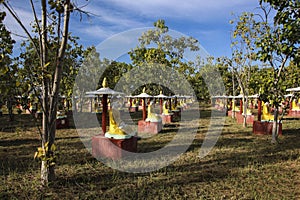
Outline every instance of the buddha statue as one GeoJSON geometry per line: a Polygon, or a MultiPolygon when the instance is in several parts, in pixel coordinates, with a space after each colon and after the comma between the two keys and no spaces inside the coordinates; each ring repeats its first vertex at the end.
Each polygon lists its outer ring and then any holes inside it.
{"type": "Polygon", "coordinates": [[[240,111],[238,107],[237,108],[235,102],[237,101],[233,99],[232,102],[232,111],[239,112],[240,111]]]}
{"type": "Polygon", "coordinates": [[[159,122],[162,121],[161,117],[157,116],[157,115],[154,111],[154,105],[153,101],[151,101],[148,107],[147,116],[147,117],[145,121],[155,122],[159,122]]]}
{"type": "Polygon", "coordinates": [[[163,106],[163,115],[171,115],[174,113],[170,113],[169,109],[168,108],[167,101],[164,101],[163,106]]]}
{"type": "Polygon", "coordinates": [[[182,98],[180,101],[180,107],[185,108],[187,106],[184,100],[182,98]]]}
{"type": "Polygon", "coordinates": [[[177,104],[175,100],[172,100],[171,106],[171,110],[174,111],[179,111],[177,107],[177,104]]]}
{"type": "MultiPolygon", "coordinates": [[[[292,104],[292,109],[293,111],[297,111],[300,110],[299,106],[297,104],[296,99],[293,99],[292,104]]],[[[299,100],[298,101],[299,103],[299,100]]]]}
{"type": "Polygon", "coordinates": [[[269,104],[267,101],[266,103],[262,102],[263,111],[262,114],[261,118],[262,120],[266,120],[270,121],[274,120],[274,116],[269,112],[269,104]]]}
{"type": "Polygon", "coordinates": [[[109,112],[109,128],[108,132],[105,133],[105,137],[109,138],[118,139],[127,139],[132,137],[131,135],[127,135],[124,130],[124,124],[121,120],[120,115],[120,113],[118,109],[110,109],[109,112]]]}
{"type": "Polygon", "coordinates": [[[133,99],[132,102],[132,107],[137,107],[137,103],[136,99],[133,99]]]}

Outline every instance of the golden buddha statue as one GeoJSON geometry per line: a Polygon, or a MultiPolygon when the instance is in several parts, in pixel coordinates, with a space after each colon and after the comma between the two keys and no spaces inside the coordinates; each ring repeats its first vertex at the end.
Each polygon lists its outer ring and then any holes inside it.
{"type": "Polygon", "coordinates": [[[154,105],[153,101],[151,101],[148,107],[147,117],[145,121],[156,122],[162,121],[161,117],[157,116],[155,112],[154,113],[153,103],[154,105]]]}
{"type": "MultiPolygon", "coordinates": [[[[293,111],[297,111],[300,110],[299,105],[298,107],[297,103],[295,98],[292,102],[292,109],[293,111]]],[[[299,100],[298,101],[299,103],[299,100]]]]}
{"type": "Polygon", "coordinates": [[[166,115],[171,115],[174,113],[170,113],[170,112],[168,108],[167,101],[164,101],[163,106],[163,114],[166,115]]]}
{"type": "Polygon", "coordinates": [[[261,118],[262,120],[266,120],[270,121],[274,120],[274,116],[269,112],[269,105],[268,101],[267,103],[262,102],[263,111],[262,114],[261,118]]]}
{"type": "Polygon", "coordinates": [[[240,110],[238,107],[237,108],[235,102],[237,101],[233,99],[232,102],[232,111],[239,112],[240,110]]]}
{"type": "Polygon", "coordinates": [[[119,110],[115,109],[110,109],[109,112],[109,128],[108,132],[105,133],[105,137],[109,138],[118,139],[126,139],[131,138],[131,135],[127,135],[123,129],[124,128],[120,125],[124,122],[121,122],[120,115],[120,114],[119,110]]]}

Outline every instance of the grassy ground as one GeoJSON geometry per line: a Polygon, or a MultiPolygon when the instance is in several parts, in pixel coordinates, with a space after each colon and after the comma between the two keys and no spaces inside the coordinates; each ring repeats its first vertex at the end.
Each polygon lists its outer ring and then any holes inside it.
{"type": "MultiPolygon", "coordinates": [[[[284,120],[283,125],[283,134],[280,138],[280,145],[270,145],[270,136],[252,135],[252,127],[244,128],[229,117],[226,118],[222,133],[216,145],[210,153],[204,158],[198,158],[200,148],[207,132],[210,121],[210,108],[202,106],[201,111],[201,117],[197,134],[191,146],[178,160],[168,166],[153,172],[138,174],[121,172],[108,167],[91,156],[82,143],[75,128],[57,130],[56,142],[59,147],[60,156],[56,168],[56,180],[47,188],[40,188],[39,174],[40,164],[32,159],[36,148],[40,145],[38,131],[34,125],[35,121],[28,115],[17,115],[15,122],[8,122],[8,116],[0,116],[0,199],[290,199],[300,199],[300,120],[284,120]]],[[[147,152],[161,148],[171,140],[176,133],[179,124],[175,124],[164,128],[163,132],[151,138],[143,139],[138,142],[138,152],[147,152]]],[[[198,122],[193,122],[185,126],[198,126],[198,122]]]]}

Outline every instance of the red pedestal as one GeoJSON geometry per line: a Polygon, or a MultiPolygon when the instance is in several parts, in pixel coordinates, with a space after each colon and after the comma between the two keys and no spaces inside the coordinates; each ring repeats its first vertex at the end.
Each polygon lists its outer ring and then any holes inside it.
{"type": "MultiPolygon", "coordinates": [[[[242,115],[238,113],[236,113],[236,117],[237,123],[242,124],[244,121],[244,115],[242,115]]],[[[254,120],[254,115],[247,115],[246,122],[248,124],[253,124],[254,120]]]]}
{"type": "MultiPolygon", "coordinates": [[[[253,124],[253,133],[255,134],[272,135],[273,122],[261,121],[254,121],[253,124]]],[[[278,129],[279,127],[278,134],[278,135],[282,135],[282,123],[281,123],[279,124],[278,125],[278,129]]]]}
{"type": "Polygon", "coordinates": [[[141,121],[138,121],[138,133],[146,133],[155,134],[159,133],[162,129],[162,121],[158,122],[147,122],[143,120],[139,120],[141,121]]]}
{"type": "Polygon", "coordinates": [[[61,119],[56,119],[56,128],[58,129],[69,128],[69,122],[67,118],[59,118],[61,119]]]}
{"type": "Polygon", "coordinates": [[[116,139],[108,138],[104,136],[100,135],[92,137],[92,156],[96,158],[110,158],[114,160],[120,159],[121,158],[125,156],[129,152],[137,152],[137,137],[132,137],[128,139],[116,139]]]}
{"type": "Polygon", "coordinates": [[[165,124],[174,122],[173,118],[173,114],[167,115],[162,114],[161,116],[162,120],[162,124],[165,124]]]}
{"type": "MultiPolygon", "coordinates": [[[[226,113],[229,113],[226,115],[232,117],[232,113],[233,111],[232,110],[230,110],[226,113]]],[[[235,112],[234,115],[235,119],[236,117],[236,116],[240,114],[239,111],[235,111],[233,112],[235,112]]]]}
{"type": "Polygon", "coordinates": [[[288,115],[289,117],[293,117],[300,118],[300,109],[299,111],[297,110],[289,110],[288,115]]]}

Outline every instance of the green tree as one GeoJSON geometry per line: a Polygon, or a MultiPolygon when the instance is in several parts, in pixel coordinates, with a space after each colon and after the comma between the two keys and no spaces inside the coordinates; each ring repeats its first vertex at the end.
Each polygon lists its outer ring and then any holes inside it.
{"type": "Polygon", "coordinates": [[[6,102],[9,113],[9,117],[12,122],[13,118],[13,106],[15,103],[15,97],[17,93],[16,87],[19,86],[19,82],[17,82],[17,78],[16,75],[17,71],[17,67],[13,62],[12,54],[13,52],[13,47],[15,43],[15,42],[11,37],[11,33],[8,31],[3,23],[4,18],[5,20],[6,13],[4,12],[0,12],[0,32],[1,36],[0,43],[0,91],[0,110],[2,106],[5,102],[6,102]]]}
{"type": "MultiPolygon", "coordinates": [[[[244,12],[236,19],[229,22],[234,25],[234,29],[232,33],[232,41],[231,45],[232,51],[232,57],[230,58],[222,57],[224,58],[218,59],[224,64],[230,66],[232,73],[236,78],[240,89],[240,94],[242,95],[243,109],[243,113],[246,113],[248,103],[249,89],[250,82],[256,56],[255,42],[257,37],[257,25],[254,19],[254,14],[244,12]]],[[[246,119],[247,115],[244,115],[244,119],[243,126],[245,127],[247,126],[246,119]]]]}
{"type": "Polygon", "coordinates": [[[38,63],[33,64],[39,68],[32,71],[37,70],[37,75],[40,80],[39,85],[42,90],[41,100],[40,102],[43,114],[41,138],[42,146],[38,151],[37,156],[42,159],[41,166],[41,177],[42,185],[47,185],[49,181],[53,180],[55,176],[54,166],[55,162],[55,143],[56,123],[57,107],[61,82],[64,67],[70,67],[64,65],[65,53],[68,45],[69,31],[69,25],[70,15],[74,10],[78,10],[70,0],[48,0],[50,1],[42,0],[40,2],[40,12],[37,12],[36,6],[32,0],[29,0],[34,18],[35,32],[31,34],[24,25],[7,2],[2,0],[3,5],[25,32],[32,45],[38,59],[38,63]],[[51,60],[51,47],[55,42],[58,47],[55,51],[55,59],[51,60]],[[33,35],[34,33],[37,38],[37,43],[33,35]],[[41,14],[39,19],[37,13],[41,14]]]}
{"type": "Polygon", "coordinates": [[[272,133],[272,143],[277,143],[278,135],[278,109],[286,89],[283,84],[284,69],[290,61],[299,61],[299,30],[300,25],[299,14],[299,1],[288,1],[284,3],[276,0],[266,1],[270,3],[271,8],[260,0],[260,5],[264,15],[261,15],[260,28],[259,36],[256,41],[256,43],[258,50],[258,58],[262,61],[269,64],[272,69],[271,71],[270,78],[267,83],[262,88],[262,94],[267,98],[273,102],[274,108],[274,121],[272,133]],[[273,7],[276,16],[270,19],[269,14],[273,7]]]}
{"type": "MultiPolygon", "coordinates": [[[[154,29],[151,29],[143,33],[139,40],[139,44],[136,48],[129,52],[130,57],[132,61],[133,67],[139,67],[147,65],[149,66],[157,64],[161,65],[161,69],[168,73],[167,71],[168,67],[172,68],[187,77],[194,73],[194,69],[192,68],[190,63],[184,61],[184,52],[188,50],[193,51],[199,50],[198,44],[197,40],[191,37],[182,37],[175,38],[168,34],[169,28],[165,24],[165,20],[159,20],[154,23],[154,29]]],[[[162,85],[152,88],[157,95],[161,89],[167,90],[167,85],[162,85]]],[[[160,74],[152,73],[150,71],[149,76],[158,77],[160,76],[160,74]]],[[[180,83],[176,83],[175,78],[171,83],[180,85],[180,83]]],[[[150,83],[147,87],[152,87],[150,83]]],[[[142,88],[136,92],[141,92],[142,88]]],[[[143,83],[139,84],[143,86],[143,83]]],[[[137,79],[139,81],[143,80],[137,79]]],[[[169,78],[172,80],[172,77],[169,78]]]]}

